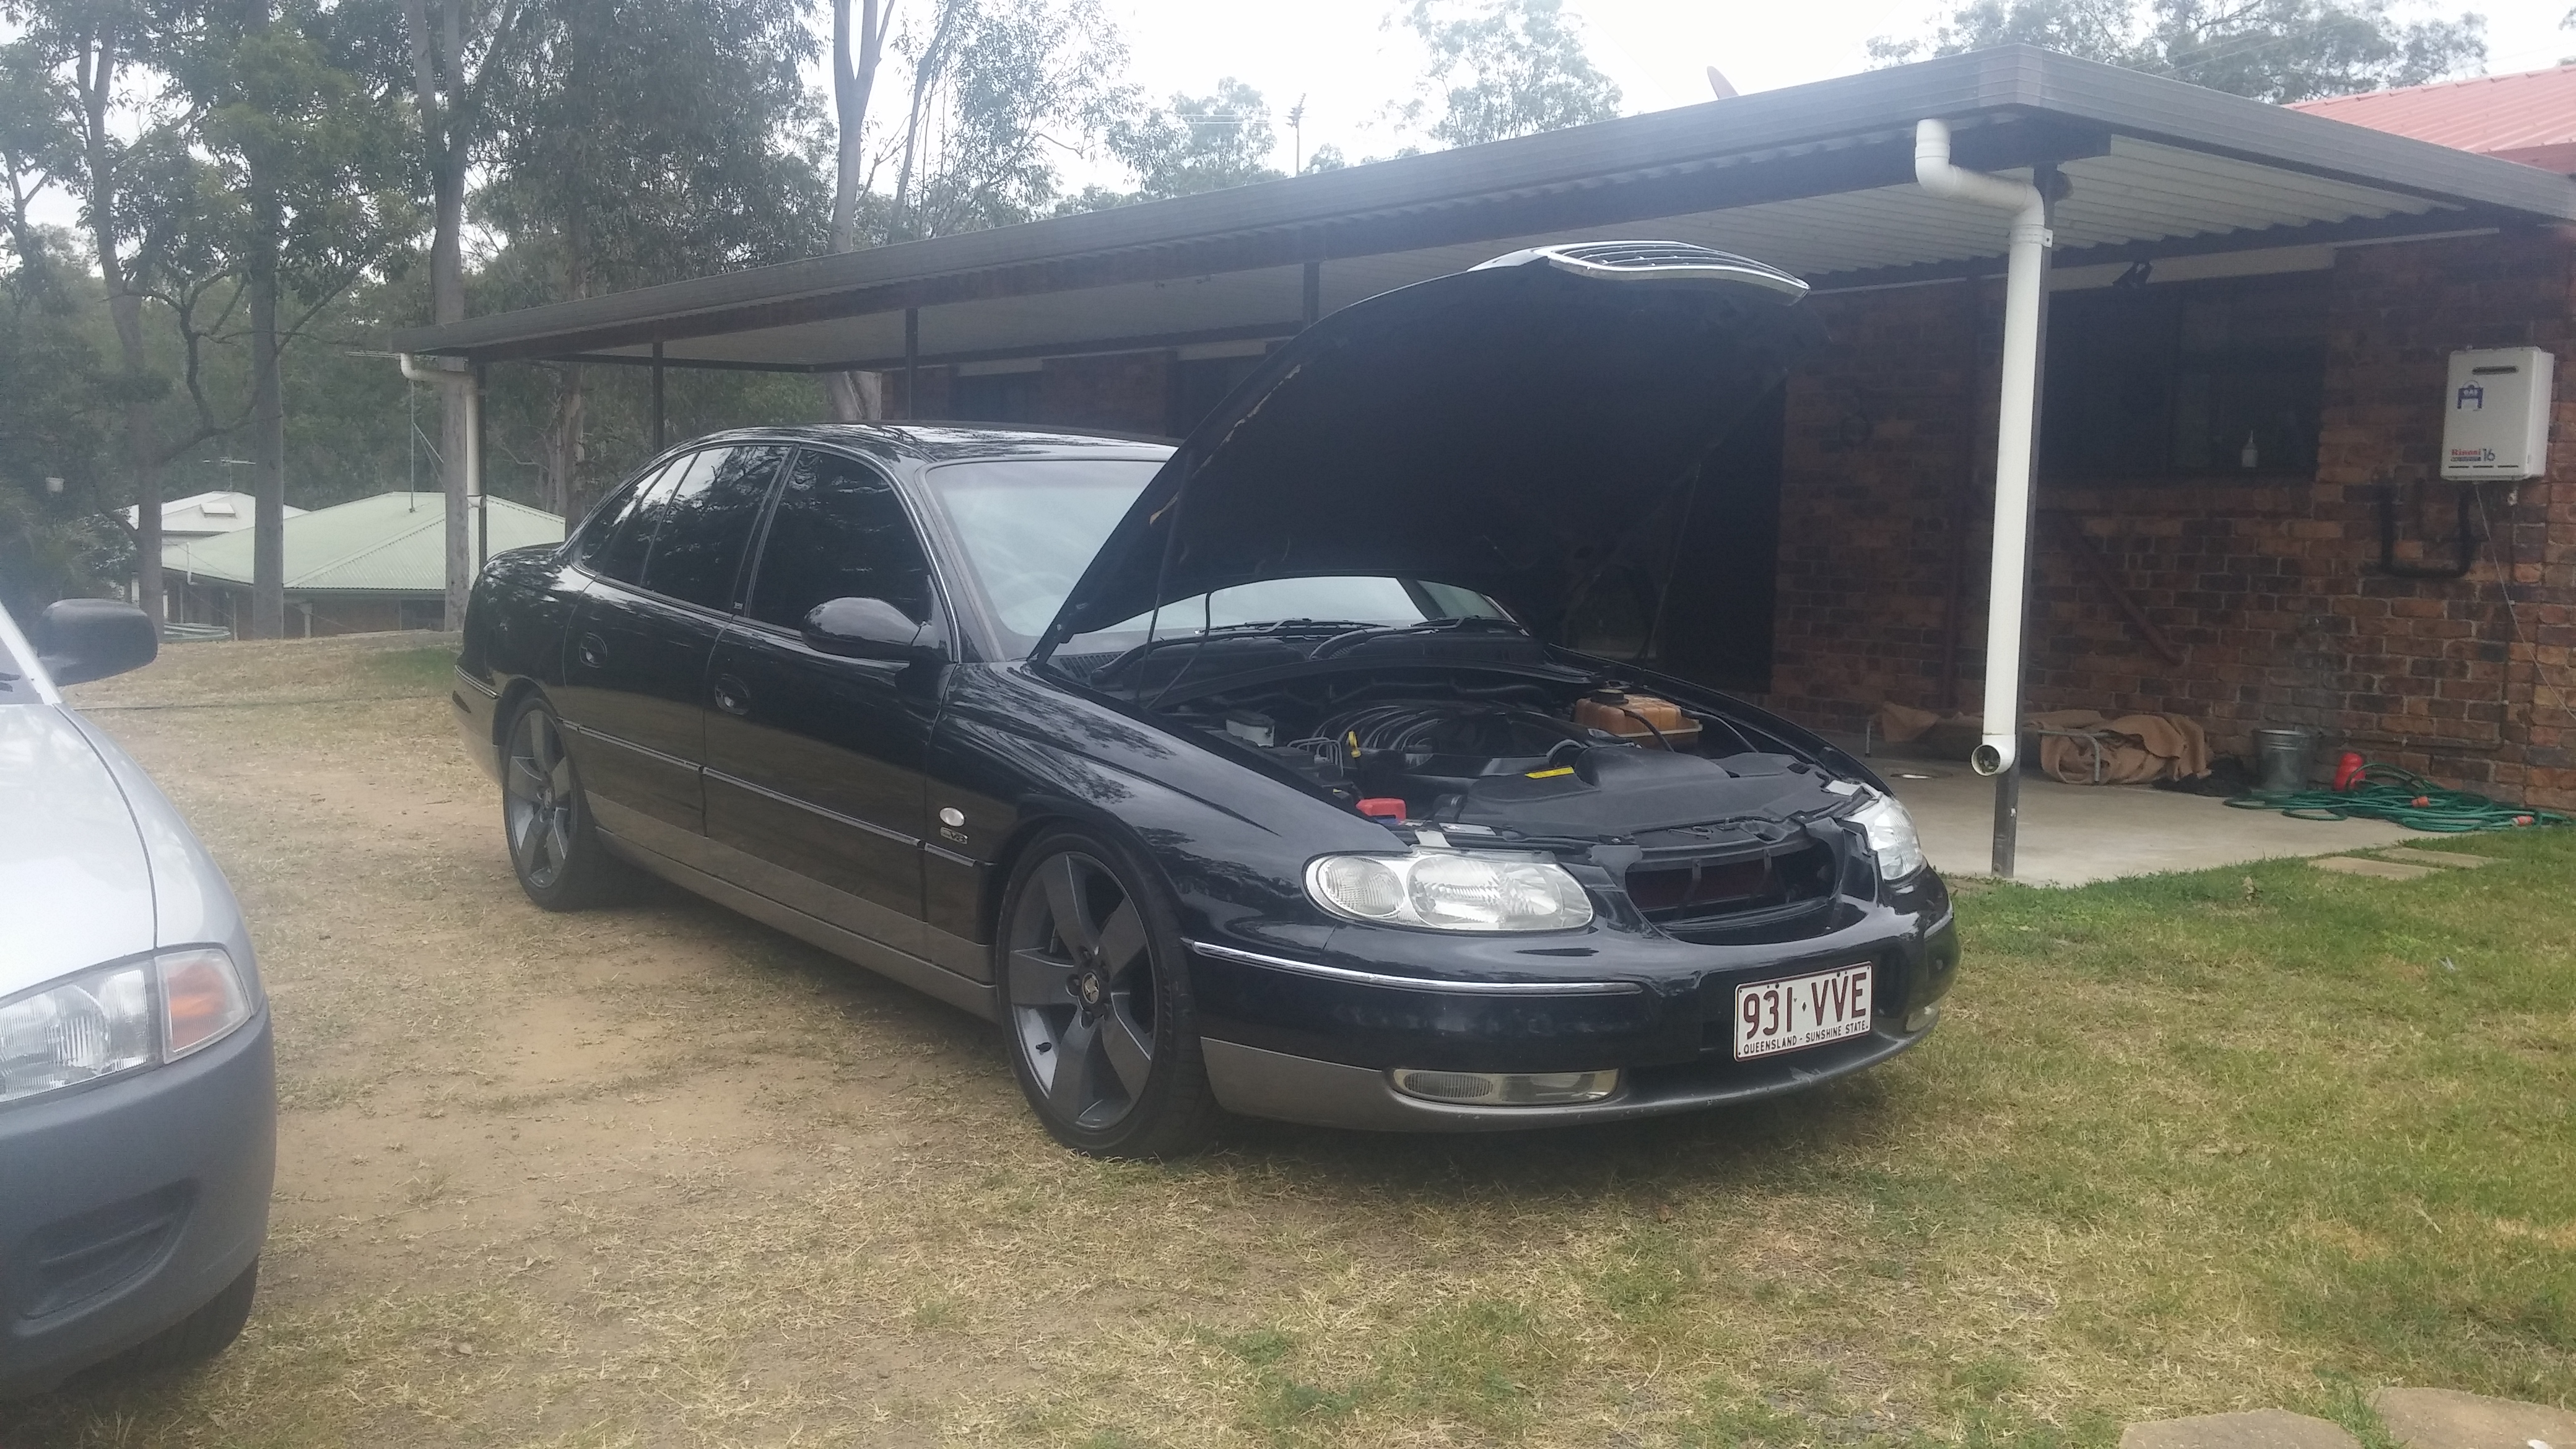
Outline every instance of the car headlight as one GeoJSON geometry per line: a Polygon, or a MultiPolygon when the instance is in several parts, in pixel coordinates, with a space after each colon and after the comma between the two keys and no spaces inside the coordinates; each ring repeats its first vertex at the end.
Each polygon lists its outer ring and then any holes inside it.
{"type": "Polygon", "coordinates": [[[89,970],[0,1002],[0,1105],[182,1057],[214,1043],[246,1022],[253,1012],[248,992],[229,955],[217,947],[193,947],[89,970]]]}
{"type": "Polygon", "coordinates": [[[1927,863],[1914,825],[1905,807],[1891,795],[1879,794],[1848,817],[1862,826],[1869,844],[1876,856],[1879,875],[1890,882],[1900,880],[1924,868],[1927,863]]]}
{"type": "Polygon", "coordinates": [[[1466,932],[1532,932],[1574,929],[1591,923],[1592,903],[1578,882],[1555,861],[1532,856],[1418,850],[1406,856],[1342,855],[1321,857],[1310,864],[1305,877],[1309,896],[1326,911],[1358,921],[1466,932]]]}

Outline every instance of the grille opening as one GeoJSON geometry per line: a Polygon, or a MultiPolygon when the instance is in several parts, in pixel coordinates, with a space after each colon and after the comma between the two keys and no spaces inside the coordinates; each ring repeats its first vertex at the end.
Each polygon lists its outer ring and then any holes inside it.
{"type": "Polygon", "coordinates": [[[1630,900],[1649,921],[1659,924],[1686,924],[1832,901],[1836,890],[1837,864],[1834,852],[1822,842],[1807,842],[1793,849],[1767,854],[1727,858],[1645,861],[1631,868],[1625,880],[1630,900]]]}

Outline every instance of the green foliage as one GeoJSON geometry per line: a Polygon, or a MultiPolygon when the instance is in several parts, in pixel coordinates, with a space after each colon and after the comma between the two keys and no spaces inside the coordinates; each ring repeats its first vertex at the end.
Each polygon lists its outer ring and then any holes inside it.
{"type": "Polygon", "coordinates": [[[1926,39],[1873,38],[1870,53],[1879,64],[1899,63],[1926,55],[1951,55],[2008,43],[2026,43],[2262,100],[2285,103],[2387,87],[2419,84],[2482,68],[2486,55],[2483,18],[2466,12],[2455,19],[2400,20],[2388,0],[2147,0],[2143,7],[2135,0],[1969,0],[1940,20],[1926,39]]]}
{"type": "Polygon", "coordinates": [[[1622,93],[1587,56],[1576,22],[1560,0],[1409,0],[1399,19],[1431,52],[1424,94],[1397,112],[1408,123],[1425,125],[1430,138],[1444,147],[1470,145],[1611,119],[1618,116],[1622,93]]]}
{"type": "Polygon", "coordinates": [[[816,50],[795,0],[557,0],[530,11],[524,30],[493,77],[489,105],[497,137],[489,181],[474,198],[477,219],[508,237],[508,248],[486,277],[486,306],[514,306],[774,263],[819,251],[830,202],[821,167],[818,107],[798,74],[816,50]]]}
{"type": "Polygon", "coordinates": [[[904,126],[894,145],[895,186],[887,226],[888,240],[938,236],[1027,220],[1050,210],[1058,195],[1057,151],[1087,143],[1134,109],[1134,91],[1114,81],[1127,62],[1125,47],[1096,0],[936,0],[927,24],[900,30],[891,50],[912,69],[913,90],[904,126]]]}
{"type": "Polygon", "coordinates": [[[1120,194],[1095,186],[1065,203],[1059,210],[1080,211],[1210,191],[1284,177],[1269,161],[1277,145],[1269,105],[1258,90],[1231,77],[1220,80],[1215,95],[1199,97],[1176,93],[1168,106],[1110,122],[1103,139],[1109,152],[1136,175],[1136,189],[1120,194]]]}

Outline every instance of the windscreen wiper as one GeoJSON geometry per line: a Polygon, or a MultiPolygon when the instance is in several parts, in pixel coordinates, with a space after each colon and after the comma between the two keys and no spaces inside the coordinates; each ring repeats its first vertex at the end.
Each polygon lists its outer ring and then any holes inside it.
{"type": "Polygon", "coordinates": [[[1527,635],[1528,631],[1514,620],[1479,616],[1426,620],[1408,624],[1363,624],[1325,641],[1314,650],[1310,658],[1320,659],[1332,656],[1369,639],[1386,636],[1427,633],[1482,631],[1489,630],[1527,635]]]}

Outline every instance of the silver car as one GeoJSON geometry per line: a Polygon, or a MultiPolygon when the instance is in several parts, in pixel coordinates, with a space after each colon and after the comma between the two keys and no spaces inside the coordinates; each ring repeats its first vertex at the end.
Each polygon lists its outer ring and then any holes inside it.
{"type": "Polygon", "coordinates": [[[275,1112],[270,1022],[243,919],[227,883],[175,807],[118,746],[64,703],[56,688],[149,663],[159,643],[152,621],[132,606],[103,600],[64,600],[45,610],[32,643],[0,610],[0,1397],[45,1391],[84,1368],[159,1368],[213,1355],[240,1333],[253,1299],[273,1177],[275,1112]]]}

